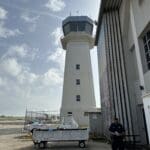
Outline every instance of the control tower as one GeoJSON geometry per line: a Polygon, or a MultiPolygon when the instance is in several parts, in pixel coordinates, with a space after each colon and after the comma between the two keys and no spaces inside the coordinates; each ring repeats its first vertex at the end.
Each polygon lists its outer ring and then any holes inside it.
{"type": "Polygon", "coordinates": [[[93,82],[90,53],[90,49],[92,49],[94,45],[94,38],[92,37],[93,27],[93,22],[89,17],[85,16],[69,16],[63,21],[62,25],[64,36],[61,40],[62,46],[64,50],[66,50],[65,70],[64,75],[63,93],[61,109],[61,116],[73,115],[74,119],[78,122],[79,126],[87,126],[89,125],[89,121],[88,112],[93,112],[96,108],[94,92],[93,83],[93,82]]]}

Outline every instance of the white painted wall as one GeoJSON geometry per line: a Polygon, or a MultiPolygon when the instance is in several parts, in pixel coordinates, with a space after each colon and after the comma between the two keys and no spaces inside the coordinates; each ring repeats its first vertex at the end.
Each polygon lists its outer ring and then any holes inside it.
{"type": "Polygon", "coordinates": [[[128,82],[129,93],[131,106],[132,106],[132,110],[134,119],[133,118],[134,129],[135,133],[140,134],[142,143],[144,144],[146,140],[146,138],[144,130],[144,122],[142,117],[143,115],[141,109],[142,111],[142,105],[137,105],[139,104],[143,104],[142,94],[146,93],[144,92],[149,88],[150,90],[150,74],[148,73],[147,72],[145,76],[143,73],[143,66],[145,65],[142,65],[143,61],[143,56],[141,56],[141,55],[144,50],[145,49],[141,49],[141,43],[139,43],[142,33],[145,29],[147,25],[150,20],[149,15],[150,9],[147,8],[150,7],[150,1],[145,0],[141,0],[141,4],[140,2],[139,4],[140,0],[123,0],[119,11],[121,27],[123,38],[124,48],[124,52],[126,60],[126,66],[128,82]],[[139,87],[141,85],[145,86],[145,91],[143,90],[141,91],[139,87]],[[133,114],[137,114],[138,118],[133,114]],[[143,5],[148,5],[146,6],[143,5]]]}
{"type": "Polygon", "coordinates": [[[135,24],[138,37],[140,36],[140,35],[143,31],[150,21],[150,0],[141,0],[141,3],[140,0],[132,0],[133,8],[133,12],[135,20],[135,24]]]}
{"type": "Polygon", "coordinates": [[[143,97],[143,101],[145,114],[147,126],[148,135],[149,141],[150,144],[150,93],[144,96],[143,97]]]}
{"type": "Polygon", "coordinates": [[[79,31],[78,33],[73,32],[75,33],[71,33],[65,37],[64,37],[66,44],[67,42],[66,49],[66,53],[65,72],[64,77],[63,94],[61,110],[61,116],[66,116],[68,112],[72,112],[73,114],[74,119],[77,121],[80,126],[88,126],[89,124],[89,118],[88,116],[84,116],[84,112],[94,111],[96,106],[94,94],[93,81],[91,65],[90,51],[90,47],[92,47],[90,41],[93,41],[93,38],[86,34],[82,33],[80,35],[79,31]],[[81,96],[81,100],[80,102],[76,101],[76,95],[80,95],[81,96]],[[80,64],[80,70],[76,70],[76,64],[80,64]],[[80,79],[80,85],[76,85],[76,79],[80,79]]]}
{"type": "Polygon", "coordinates": [[[144,74],[145,84],[145,88],[147,93],[149,93],[150,91],[150,71],[149,71],[144,74]]]}
{"type": "Polygon", "coordinates": [[[137,64],[139,76],[140,85],[144,86],[145,88],[145,85],[143,71],[142,63],[141,58],[140,49],[138,39],[136,24],[136,22],[135,18],[136,14],[135,15],[133,9],[134,5],[133,1],[130,1],[130,18],[132,29],[133,39],[134,41],[135,51],[137,62],[137,64]]]}

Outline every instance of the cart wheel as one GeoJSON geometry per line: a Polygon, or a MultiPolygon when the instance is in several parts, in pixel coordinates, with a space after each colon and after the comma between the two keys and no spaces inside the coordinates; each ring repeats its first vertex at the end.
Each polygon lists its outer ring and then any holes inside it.
{"type": "Polygon", "coordinates": [[[79,147],[81,148],[85,148],[85,141],[79,141],[79,147]]]}

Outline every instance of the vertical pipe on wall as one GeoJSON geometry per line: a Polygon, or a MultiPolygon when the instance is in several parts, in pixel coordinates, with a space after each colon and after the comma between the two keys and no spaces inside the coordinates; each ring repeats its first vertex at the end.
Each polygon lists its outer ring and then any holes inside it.
{"type": "Polygon", "coordinates": [[[127,80],[126,73],[124,55],[123,48],[123,44],[121,32],[121,28],[119,16],[119,12],[117,11],[116,17],[117,15],[116,19],[118,27],[118,36],[120,40],[119,44],[120,56],[121,63],[122,69],[122,75],[123,87],[125,100],[125,104],[124,102],[126,109],[125,108],[126,112],[129,129],[128,130],[129,134],[133,134],[132,120],[131,117],[131,107],[129,101],[129,96],[127,84],[127,80]]]}
{"type": "Polygon", "coordinates": [[[113,60],[114,68],[113,72],[114,74],[115,80],[113,80],[114,84],[115,82],[116,94],[117,108],[119,113],[118,116],[121,122],[123,122],[122,115],[121,103],[120,94],[119,78],[118,77],[119,72],[118,67],[118,59],[116,53],[116,45],[117,43],[115,41],[115,35],[116,33],[114,31],[114,26],[113,21],[114,15],[112,11],[111,10],[110,17],[110,27],[111,35],[110,33],[111,39],[111,48],[113,60]]]}
{"type": "Polygon", "coordinates": [[[112,51],[112,47],[111,43],[112,45],[111,39],[112,41],[111,37],[111,33],[110,26],[111,26],[110,21],[110,14],[108,11],[107,16],[107,35],[106,35],[108,39],[108,46],[109,56],[110,62],[109,66],[110,64],[110,69],[111,79],[110,79],[112,83],[113,95],[113,97],[112,98],[115,104],[115,108],[116,116],[119,116],[119,110],[118,112],[119,108],[118,110],[117,96],[116,87],[115,80],[114,65],[113,55],[112,51]]]}

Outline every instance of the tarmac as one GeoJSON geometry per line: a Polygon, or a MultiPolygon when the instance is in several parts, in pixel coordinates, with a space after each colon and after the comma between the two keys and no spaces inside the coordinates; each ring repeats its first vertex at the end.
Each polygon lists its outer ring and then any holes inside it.
{"type": "MultiPolygon", "coordinates": [[[[33,150],[37,149],[34,145],[32,141],[31,135],[22,132],[23,124],[22,122],[21,124],[17,122],[18,123],[11,121],[13,122],[6,122],[0,121],[0,150],[33,150]]],[[[78,147],[78,142],[54,142],[52,143],[48,143],[46,148],[43,150],[51,150],[49,149],[58,150],[80,150],[82,149],[78,147]]],[[[85,146],[84,150],[111,150],[111,149],[110,145],[104,142],[97,141],[93,141],[91,140],[86,143],[86,148],[85,146]]]]}

